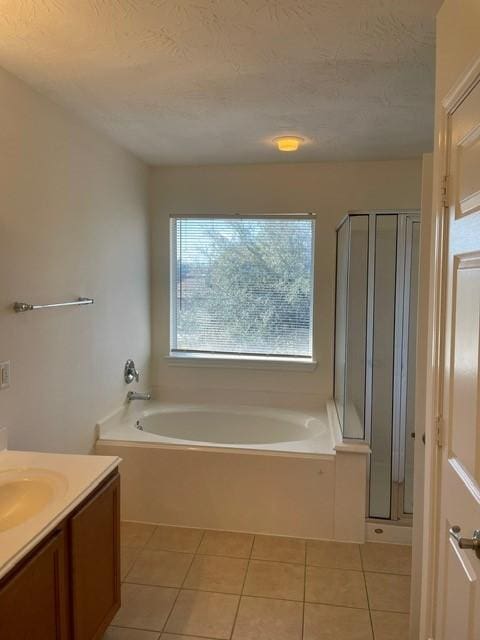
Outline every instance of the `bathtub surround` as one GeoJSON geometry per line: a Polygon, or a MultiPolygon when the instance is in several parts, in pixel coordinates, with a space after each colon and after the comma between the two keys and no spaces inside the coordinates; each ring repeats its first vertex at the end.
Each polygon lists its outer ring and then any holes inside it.
{"type": "Polygon", "coordinates": [[[348,210],[365,209],[419,208],[421,187],[421,158],[397,161],[180,167],[158,167],[151,170],[150,190],[152,222],[152,320],[153,324],[152,383],[154,390],[161,399],[174,402],[210,402],[259,404],[307,409],[322,407],[332,394],[332,373],[334,326],[335,228],[348,210]],[[295,370],[276,362],[274,367],[257,363],[248,367],[230,361],[211,366],[166,358],[169,353],[169,216],[192,213],[209,215],[226,214],[289,213],[293,212],[316,212],[314,343],[314,358],[318,364],[313,372],[310,365],[295,370]]]}
{"type": "Polygon", "coordinates": [[[123,408],[100,423],[96,452],[105,455],[116,455],[122,458],[122,513],[124,519],[181,526],[354,542],[365,542],[365,512],[366,466],[369,449],[365,444],[343,443],[333,402],[321,412],[308,414],[282,410],[267,410],[260,408],[171,405],[155,402],[141,410],[134,407],[123,408]]]}
{"type": "Polygon", "coordinates": [[[139,388],[148,388],[149,353],[150,349],[147,171],[143,163],[14,77],[0,69],[0,116],[2,123],[2,153],[0,159],[0,191],[3,197],[0,217],[0,360],[11,360],[11,388],[0,391],[1,425],[8,427],[10,448],[87,453],[94,443],[94,426],[99,417],[119,405],[128,390],[122,376],[125,359],[133,356],[141,373],[139,388]],[[38,304],[75,300],[79,295],[95,298],[95,304],[82,307],[50,309],[15,315],[11,307],[15,300],[38,304]]]}

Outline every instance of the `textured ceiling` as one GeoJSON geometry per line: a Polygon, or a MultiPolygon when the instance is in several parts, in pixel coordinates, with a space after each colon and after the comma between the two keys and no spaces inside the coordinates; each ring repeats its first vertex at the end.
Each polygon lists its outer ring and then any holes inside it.
{"type": "Polygon", "coordinates": [[[432,148],[434,67],[434,16],[442,0],[0,0],[0,64],[59,102],[70,107],[131,151],[154,164],[169,164],[338,160],[409,157],[432,148]],[[297,155],[278,154],[270,139],[284,132],[305,136],[309,141],[297,155]]]}

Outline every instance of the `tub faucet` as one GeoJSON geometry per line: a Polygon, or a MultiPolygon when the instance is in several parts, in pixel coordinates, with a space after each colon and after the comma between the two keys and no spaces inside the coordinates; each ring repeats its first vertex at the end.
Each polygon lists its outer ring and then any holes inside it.
{"type": "Polygon", "coordinates": [[[146,393],[133,391],[129,391],[127,394],[127,402],[129,403],[134,400],[149,400],[151,399],[151,395],[150,393],[146,393]]]}

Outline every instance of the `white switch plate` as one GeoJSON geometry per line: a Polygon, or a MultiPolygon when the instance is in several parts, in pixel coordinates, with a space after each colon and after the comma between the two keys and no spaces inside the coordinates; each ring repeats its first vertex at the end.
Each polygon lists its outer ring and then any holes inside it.
{"type": "Polygon", "coordinates": [[[5,361],[0,363],[0,390],[6,389],[10,387],[10,361],[5,361]]]}

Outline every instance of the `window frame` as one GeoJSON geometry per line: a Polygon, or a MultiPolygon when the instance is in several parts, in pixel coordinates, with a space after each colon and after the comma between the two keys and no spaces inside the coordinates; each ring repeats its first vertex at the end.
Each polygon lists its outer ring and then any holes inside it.
{"type": "Polygon", "coordinates": [[[315,303],[315,270],[316,257],[315,253],[316,235],[316,213],[289,213],[282,214],[170,214],[169,219],[169,324],[169,353],[165,358],[169,364],[183,366],[239,367],[243,368],[268,369],[314,370],[317,364],[315,356],[315,329],[314,325],[315,303]],[[310,220],[312,224],[311,255],[312,260],[311,279],[310,330],[311,356],[253,355],[246,353],[218,353],[195,351],[179,351],[175,349],[176,339],[176,302],[177,244],[176,221],[185,219],[240,219],[267,219],[272,220],[299,219],[310,220]]]}

